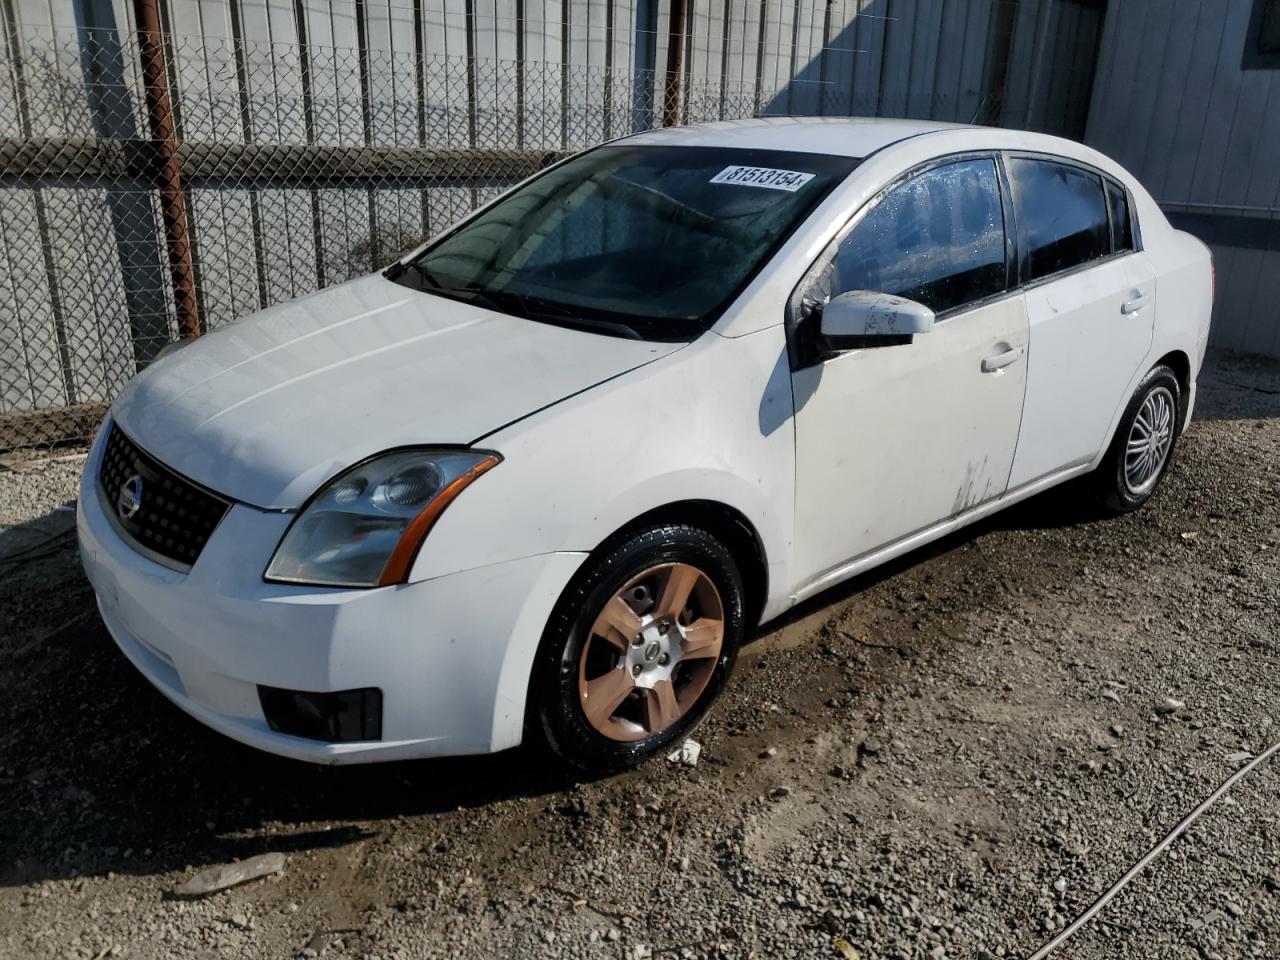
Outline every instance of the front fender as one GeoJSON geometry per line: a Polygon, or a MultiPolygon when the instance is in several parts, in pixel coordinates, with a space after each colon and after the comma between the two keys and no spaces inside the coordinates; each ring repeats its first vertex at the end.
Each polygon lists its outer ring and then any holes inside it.
{"type": "Polygon", "coordinates": [[[590,551],[633,518],[670,503],[689,500],[714,500],[740,511],[756,529],[769,565],[770,595],[765,604],[766,617],[786,602],[794,490],[794,440],[791,383],[781,325],[732,340],[708,333],[687,348],[531,416],[479,441],[504,456],[503,463],[475,482],[443,514],[424,544],[409,579],[426,579],[469,568],[542,553],[590,551]]]}

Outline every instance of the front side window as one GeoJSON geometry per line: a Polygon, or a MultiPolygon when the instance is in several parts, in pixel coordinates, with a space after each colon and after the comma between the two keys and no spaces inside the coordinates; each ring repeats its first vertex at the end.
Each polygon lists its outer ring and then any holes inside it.
{"type": "Polygon", "coordinates": [[[1077,167],[1045,160],[1011,157],[1007,166],[1018,232],[1022,282],[1030,282],[1109,255],[1111,249],[1110,229],[1101,176],[1077,167]]]}
{"type": "Polygon", "coordinates": [[[959,161],[928,169],[887,192],[840,242],[828,271],[819,283],[830,288],[809,293],[820,301],[850,290],[867,290],[896,295],[924,304],[938,314],[1003,291],[1006,283],[1005,233],[995,161],[985,158],[959,161]]]}
{"type": "Polygon", "coordinates": [[[617,146],[592,150],[538,177],[387,275],[418,289],[541,321],[657,340],[687,340],[706,329],[824,196],[857,165],[857,159],[808,153],[704,147],[617,146]]]}

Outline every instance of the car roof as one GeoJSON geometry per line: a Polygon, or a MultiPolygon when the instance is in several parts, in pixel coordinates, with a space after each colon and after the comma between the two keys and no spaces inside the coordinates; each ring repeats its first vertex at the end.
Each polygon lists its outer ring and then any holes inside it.
{"type": "Polygon", "coordinates": [[[708,146],[733,148],[782,150],[862,158],[896,142],[938,131],[981,129],[970,125],[906,119],[826,117],[771,117],[745,120],[732,120],[651,130],[623,139],[624,143],[678,146],[708,146]]]}

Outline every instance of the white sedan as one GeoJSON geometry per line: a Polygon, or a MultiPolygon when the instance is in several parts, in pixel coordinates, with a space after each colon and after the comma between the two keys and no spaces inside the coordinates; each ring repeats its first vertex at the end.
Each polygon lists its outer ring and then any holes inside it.
{"type": "Polygon", "coordinates": [[[772,119],[652,131],[585,151],[531,178],[385,271],[270,309],[173,352],[141,373],[116,400],[88,458],[79,497],[79,545],[105,624],[126,656],[165,695],[200,721],[242,742],[286,756],[331,763],[497,751],[535,739],[581,770],[604,771],[636,763],[687,735],[721,691],[749,631],[823,589],[1054,485],[1082,475],[1107,509],[1129,511],[1151,497],[1190,418],[1211,315],[1212,265],[1205,246],[1171,227],[1149,194],[1119,165],[1081,144],[1024,132],[891,120],[772,119]]]}

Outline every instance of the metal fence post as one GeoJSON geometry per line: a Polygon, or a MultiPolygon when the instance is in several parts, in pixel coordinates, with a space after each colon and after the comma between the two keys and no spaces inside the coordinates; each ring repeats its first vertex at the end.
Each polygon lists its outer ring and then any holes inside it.
{"type": "Polygon", "coordinates": [[[201,330],[198,302],[196,295],[189,226],[168,77],[165,48],[157,0],[134,0],[150,133],[156,153],[157,173],[179,332],[182,338],[199,336],[201,330]]]}

